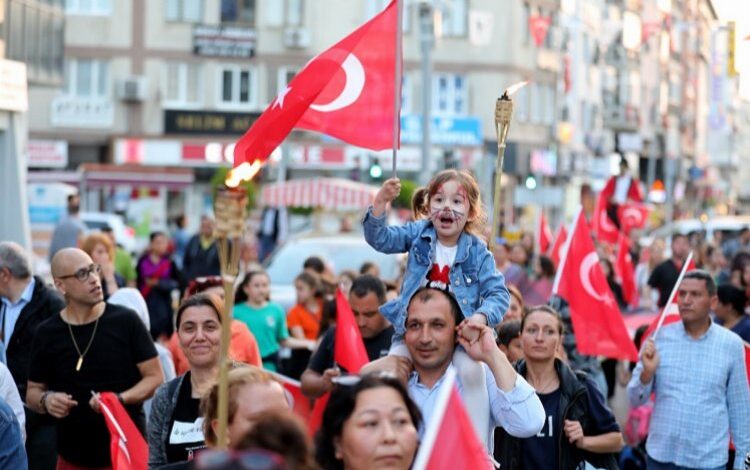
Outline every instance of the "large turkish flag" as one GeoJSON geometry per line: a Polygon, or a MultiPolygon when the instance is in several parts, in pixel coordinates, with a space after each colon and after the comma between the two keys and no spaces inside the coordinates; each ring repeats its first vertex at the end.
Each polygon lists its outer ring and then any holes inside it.
{"type": "Polygon", "coordinates": [[[635,279],[635,271],[630,250],[630,242],[627,236],[621,235],[618,247],[615,269],[617,275],[620,279],[624,297],[628,305],[635,306],[638,304],[638,291],[635,279]]]}
{"type": "Polygon", "coordinates": [[[559,268],[553,291],[566,300],[570,306],[570,313],[578,349],[582,354],[637,361],[638,353],[630,337],[616,302],[605,277],[589,231],[589,227],[581,210],[577,217],[570,238],[569,246],[559,268]]]}
{"type": "Polygon", "coordinates": [[[596,238],[600,243],[604,242],[605,243],[616,244],[619,237],[619,230],[609,217],[607,213],[607,201],[601,192],[597,198],[593,216],[592,225],[596,238]]]}
{"type": "Polygon", "coordinates": [[[556,268],[557,267],[564,254],[563,251],[568,235],[567,230],[564,224],[561,224],[554,241],[552,247],[550,251],[550,256],[556,268]]]}
{"type": "Polygon", "coordinates": [[[266,160],[271,153],[295,127],[321,132],[358,146],[376,150],[392,148],[398,125],[395,121],[396,61],[401,59],[396,55],[397,37],[400,32],[397,23],[397,1],[393,0],[385,10],[336,44],[312,59],[278,95],[253,125],[236,143],[234,155],[234,166],[266,160]]]}
{"type": "Polygon", "coordinates": [[[618,206],[618,218],[620,222],[622,230],[626,235],[629,234],[632,229],[641,229],[645,227],[652,208],[644,204],[636,203],[629,203],[618,206]]]}

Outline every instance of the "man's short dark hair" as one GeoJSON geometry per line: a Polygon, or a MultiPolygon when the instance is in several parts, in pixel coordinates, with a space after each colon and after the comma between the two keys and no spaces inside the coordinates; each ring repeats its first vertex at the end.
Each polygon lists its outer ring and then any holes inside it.
{"type": "Polygon", "coordinates": [[[322,274],[325,270],[325,265],[323,261],[320,257],[314,256],[310,256],[304,261],[303,265],[303,269],[310,269],[314,271],[319,274],[322,274]]]}
{"type": "Polygon", "coordinates": [[[386,288],[383,282],[377,277],[370,275],[360,275],[354,279],[351,288],[350,293],[359,298],[365,297],[369,293],[374,293],[382,305],[386,300],[386,288]]]}
{"type": "Polygon", "coordinates": [[[730,305],[737,314],[742,315],[744,312],[747,301],[747,296],[744,290],[730,284],[723,284],[717,287],[717,295],[720,303],[727,305],[730,305]]]}
{"type": "Polygon", "coordinates": [[[688,241],[689,241],[689,238],[687,234],[679,233],[677,233],[672,236],[671,244],[674,244],[678,239],[683,238],[688,241]]]}
{"type": "Polygon", "coordinates": [[[716,295],[717,291],[716,285],[711,274],[704,270],[693,270],[688,272],[684,275],[683,280],[688,279],[703,280],[705,284],[709,296],[713,296],[716,295]]]}
{"type": "Polygon", "coordinates": [[[513,320],[511,321],[507,321],[499,325],[498,330],[498,336],[497,343],[502,345],[509,346],[512,340],[520,337],[521,328],[521,324],[520,320],[513,320]]]}
{"type": "MultiPolygon", "coordinates": [[[[457,301],[453,295],[443,290],[430,287],[422,287],[415,292],[409,301],[407,308],[407,312],[415,298],[422,303],[425,303],[429,301],[437,295],[442,295],[448,300],[451,309],[451,313],[454,318],[455,324],[459,325],[463,319],[463,315],[457,301]]],[[[406,319],[408,321],[408,313],[406,319]]]]}
{"type": "Polygon", "coordinates": [[[748,234],[746,233],[750,232],[750,227],[742,227],[740,231],[739,230],[739,235],[748,234]]]}

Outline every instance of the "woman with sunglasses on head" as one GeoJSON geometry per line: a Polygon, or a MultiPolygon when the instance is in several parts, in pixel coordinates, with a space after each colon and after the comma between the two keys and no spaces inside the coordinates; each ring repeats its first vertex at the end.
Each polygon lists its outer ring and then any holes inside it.
{"type": "Polygon", "coordinates": [[[196,451],[206,448],[203,436],[203,416],[200,410],[200,399],[214,384],[218,376],[223,303],[216,295],[202,293],[192,296],[183,301],[176,314],[176,332],[182,350],[190,365],[190,371],[164,384],[157,389],[153,400],[148,429],[149,459],[149,467],[154,468],[170,463],[192,460],[196,451]]]}
{"type": "MultiPolygon", "coordinates": [[[[231,333],[229,349],[229,356],[234,361],[260,367],[262,363],[257,341],[255,337],[243,322],[232,319],[230,326],[231,333]]],[[[204,293],[216,295],[223,301],[225,296],[222,279],[219,275],[195,278],[189,282],[185,295],[185,299],[199,293],[204,293]]],[[[178,335],[174,333],[166,344],[173,357],[176,371],[180,375],[190,370],[190,365],[180,346],[178,335]]]]}
{"type": "Polygon", "coordinates": [[[521,341],[525,359],[518,361],[516,369],[535,389],[541,400],[547,416],[545,425],[540,433],[533,437],[521,439],[510,436],[501,428],[496,429],[494,457],[503,469],[516,470],[528,470],[557,468],[561,470],[573,470],[588,462],[596,468],[618,469],[616,455],[624,447],[623,437],[612,413],[605,403],[605,399],[593,381],[581,372],[575,372],[556,356],[563,342],[563,322],[560,314],[548,305],[530,307],[521,320],[521,341]],[[559,464],[550,466],[551,461],[559,464]]]}

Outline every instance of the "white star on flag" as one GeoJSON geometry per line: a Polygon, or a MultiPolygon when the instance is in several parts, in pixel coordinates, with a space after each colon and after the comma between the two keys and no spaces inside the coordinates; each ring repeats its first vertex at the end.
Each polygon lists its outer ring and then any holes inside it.
{"type": "Polygon", "coordinates": [[[274,103],[273,110],[277,107],[284,109],[283,108],[285,96],[291,91],[291,87],[286,87],[285,90],[281,91],[277,96],[274,103]]]}

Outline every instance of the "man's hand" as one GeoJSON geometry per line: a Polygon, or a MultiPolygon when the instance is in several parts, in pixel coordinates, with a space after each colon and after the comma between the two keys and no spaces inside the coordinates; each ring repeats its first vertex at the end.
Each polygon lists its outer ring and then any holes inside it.
{"type": "Polygon", "coordinates": [[[401,189],[401,184],[399,178],[390,178],[384,182],[382,186],[375,196],[373,203],[373,214],[378,217],[382,215],[385,212],[387,204],[394,200],[400,193],[401,189]]]}
{"type": "Polygon", "coordinates": [[[384,373],[392,375],[402,382],[407,384],[409,376],[413,370],[413,366],[411,361],[403,356],[389,355],[373,361],[365,365],[360,371],[360,375],[364,375],[370,373],[384,373]]]}
{"type": "Polygon", "coordinates": [[[463,320],[459,325],[457,329],[459,335],[472,343],[476,342],[479,338],[479,330],[464,328],[468,325],[473,325],[482,327],[487,325],[487,318],[483,314],[475,313],[468,318],[463,320]]]}
{"type": "Polygon", "coordinates": [[[44,405],[48,413],[52,416],[58,418],[63,418],[67,416],[72,408],[73,407],[78,405],[77,401],[73,400],[71,395],[59,392],[49,393],[46,397],[44,405]]]}
{"type": "Polygon", "coordinates": [[[464,348],[471,359],[477,361],[488,363],[493,359],[493,355],[497,355],[504,356],[497,347],[494,335],[492,329],[486,325],[479,325],[466,319],[458,328],[458,342],[464,348]],[[472,342],[467,338],[477,338],[472,342]]]}
{"type": "Polygon", "coordinates": [[[644,384],[651,382],[659,364],[659,355],[656,349],[654,339],[649,337],[641,353],[641,361],[643,365],[643,371],[641,375],[641,382],[644,384]]]}
{"type": "Polygon", "coordinates": [[[101,413],[100,400],[100,394],[96,393],[97,394],[93,394],[89,402],[89,406],[97,413],[101,413]]]}
{"type": "Polygon", "coordinates": [[[583,448],[584,434],[580,422],[578,421],[565,420],[563,429],[567,438],[571,444],[575,444],[578,448],[583,448]]]}

